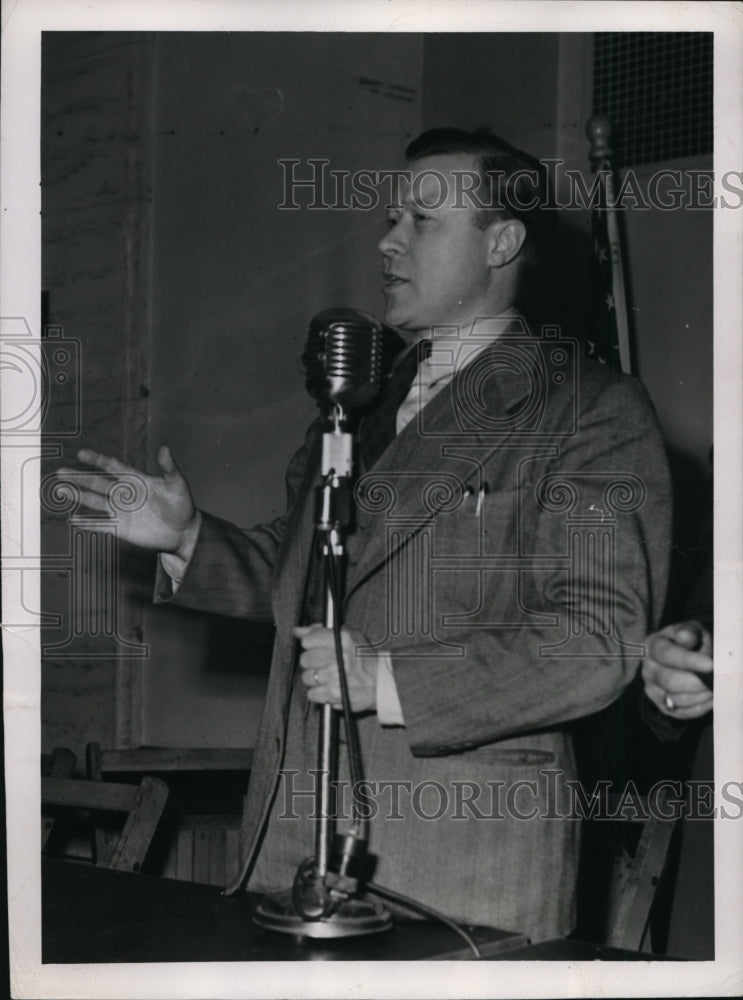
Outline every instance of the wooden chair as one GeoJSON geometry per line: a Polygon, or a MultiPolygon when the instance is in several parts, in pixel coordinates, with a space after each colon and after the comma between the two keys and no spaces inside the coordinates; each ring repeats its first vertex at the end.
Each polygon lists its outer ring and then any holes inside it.
{"type": "MultiPolygon", "coordinates": [[[[160,875],[177,879],[224,886],[239,861],[239,838],[241,822],[240,802],[229,811],[222,808],[178,807],[179,793],[192,784],[188,775],[211,774],[223,777],[230,772],[237,778],[239,773],[248,775],[252,766],[253,748],[170,748],[142,747],[130,749],[104,749],[93,741],[86,747],[86,766],[88,777],[95,780],[105,780],[108,775],[123,775],[132,776],[146,774],[162,775],[172,786],[169,831],[171,838],[167,853],[162,855],[160,875]]],[[[97,847],[103,851],[110,849],[107,831],[99,825],[95,832],[97,847]]]]}
{"type": "Polygon", "coordinates": [[[86,764],[88,777],[94,780],[101,780],[106,773],[129,773],[201,771],[250,771],[253,758],[253,748],[207,748],[203,749],[143,747],[132,749],[102,749],[99,743],[91,742],[86,746],[86,764]]]}
{"type": "MultiPolygon", "coordinates": [[[[55,748],[50,755],[41,755],[41,777],[71,778],[77,761],[76,755],[70,750],[66,748],[55,748]]],[[[42,811],[42,826],[41,841],[42,853],[46,847],[55,825],[55,816],[42,811]]]]}
{"type": "Polygon", "coordinates": [[[653,801],[655,812],[651,811],[646,797],[637,797],[638,810],[649,816],[626,817],[625,822],[642,823],[643,829],[633,855],[623,850],[615,862],[611,888],[605,945],[639,951],[647,948],[647,935],[654,898],[663,873],[671,840],[679,819],[661,818],[673,815],[672,791],[664,787],[653,801]]]}
{"type": "Polygon", "coordinates": [[[44,777],[70,777],[73,771],[77,761],[76,755],[70,749],[57,747],[53,750],[52,754],[42,754],[41,759],[41,775],[44,777]]]}
{"type": "Polygon", "coordinates": [[[97,865],[123,871],[138,872],[141,868],[167,801],[168,789],[165,783],[158,778],[144,777],[138,785],[80,780],[62,777],[41,777],[42,806],[58,809],[84,809],[93,813],[108,812],[121,812],[127,814],[123,829],[110,852],[105,844],[102,852],[95,851],[94,860],[97,865]]]}

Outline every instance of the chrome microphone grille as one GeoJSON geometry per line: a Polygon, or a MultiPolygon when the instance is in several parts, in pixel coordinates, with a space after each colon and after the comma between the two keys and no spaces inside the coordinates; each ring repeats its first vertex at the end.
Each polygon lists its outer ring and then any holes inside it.
{"type": "Polygon", "coordinates": [[[382,327],[371,315],[352,309],[329,309],[319,314],[311,321],[303,359],[306,371],[306,386],[311,395],[321,403],[338,405],[346,409],[354,409],[365,405],[376,395],[381,377],[382,355],[382,327]]]}

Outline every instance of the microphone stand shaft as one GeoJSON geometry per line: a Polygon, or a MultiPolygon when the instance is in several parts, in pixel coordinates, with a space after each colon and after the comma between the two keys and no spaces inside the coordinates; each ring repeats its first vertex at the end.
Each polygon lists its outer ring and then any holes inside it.
{"type": "MultiPolygon", "coordinates": [[[[302,937],[330,938],[382,932],[391,926],[391,916],[380,903],[365,898],[357,891],[367,842],[351,831],[332,852],[336,813],[335,790],[339,756],[339,714],[327,703],[320,708],[318,743],[318,778],[315,791],[316,820],[314,857],[300,864],[292,888],[267,895],[259,904],[254,917],[255,923],[265,928],[302,937]]],[[[326,535],[323,546],[325,576],[324,625],[336,635],[341,623],[339,603],[342,599],[342,560],[345,534],[350,522],[350,497],[349,482],[352,470],[351,434],[342,432],[342,412],[337,407],[333,416],[333,429],[323,436],[322,475],[325,483],[317,490],[316,527],[326,535]]],[[[348,735],[349,754],[355,744],[348,735]]],[[[349,711],[347,722],[350,731],[353,721],[349,711]]],[[[342,693],[345,701],[347,690],[343,684],[342,693]]]]}
{"type": "Polygon", "coordinates": [[[335,773],[336,763],[334,751],[337,745],[337,735],[338,719],[333,709],[327,704],[322,706],[320,725],[320,738],[318,754],[318,768],[320,772],[320,781],[318,787],[318,816],[315,843],[315,856],[317,875],[323,878],[327,873],[330,847],[333,831],[334,799],[331,775],[335,773]]]}
{"type": "MultiPolygon", "coordinates": [[[[324,877],[327,872],[330,848],[334,829],[335,801],[333,780],[336,776],[338,761],[337,755],[338,743],[338,714],[328,703],[321,706],[318,752],[319,783],[317,787],[317,824],[315,842],[315,862],[318,876],[324,877]]],[[[330,585],[329,570],[326,565],[324,625],[331,630],[335,627],[336,611],[330,585]]],[[[332,557],[331,552],[337,556],[341,556],[342,548],[337,531],[330,531],[324,549],[326,561],[332,557]]]]}

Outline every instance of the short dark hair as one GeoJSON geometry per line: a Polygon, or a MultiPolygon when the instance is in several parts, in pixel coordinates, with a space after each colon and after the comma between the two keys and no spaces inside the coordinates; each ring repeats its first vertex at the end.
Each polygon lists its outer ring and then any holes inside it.
{"type": "Polygon", "coordinates": [[[526,235],[520,256],[524,264],[535,264],[544,250],[554,223],[554,205],[547,169],[539,160],[507,143],[488,128],[479,128],[468,132],[451,126],[426,130],[407,146],[405,154],[409,162],[431,156],[451,154],[469,154],[473,156],[485,190],[476,191],[478,202],[474,219],[477,226],[484,229],[496,219],[518,219],[524,224],[526,235]]]}

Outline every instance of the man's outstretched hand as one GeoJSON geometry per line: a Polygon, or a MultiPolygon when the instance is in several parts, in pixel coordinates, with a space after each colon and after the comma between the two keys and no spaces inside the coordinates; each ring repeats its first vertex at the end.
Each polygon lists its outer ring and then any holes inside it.
{"type": "Polygon", "coordinates": [[[198,532],[200,519],[195,507],[188,484],[178,469],[167,446],[163,445],[158,450],[157,461],[161,475],[151,476],[123,463],[115,458],[87,449],[77,452],[80,461],[98,470],[103,474],[88,473],[61,467],[56,474],[61,478],[68,477],[79,492],[82,504],[95,511],[106,512],[116,516],[119,537],[137,546],[172,554],[186,560],[190,557],[198,532]],[[124,504],[111,502],[119,488],[134,496],[124,504]]]}

